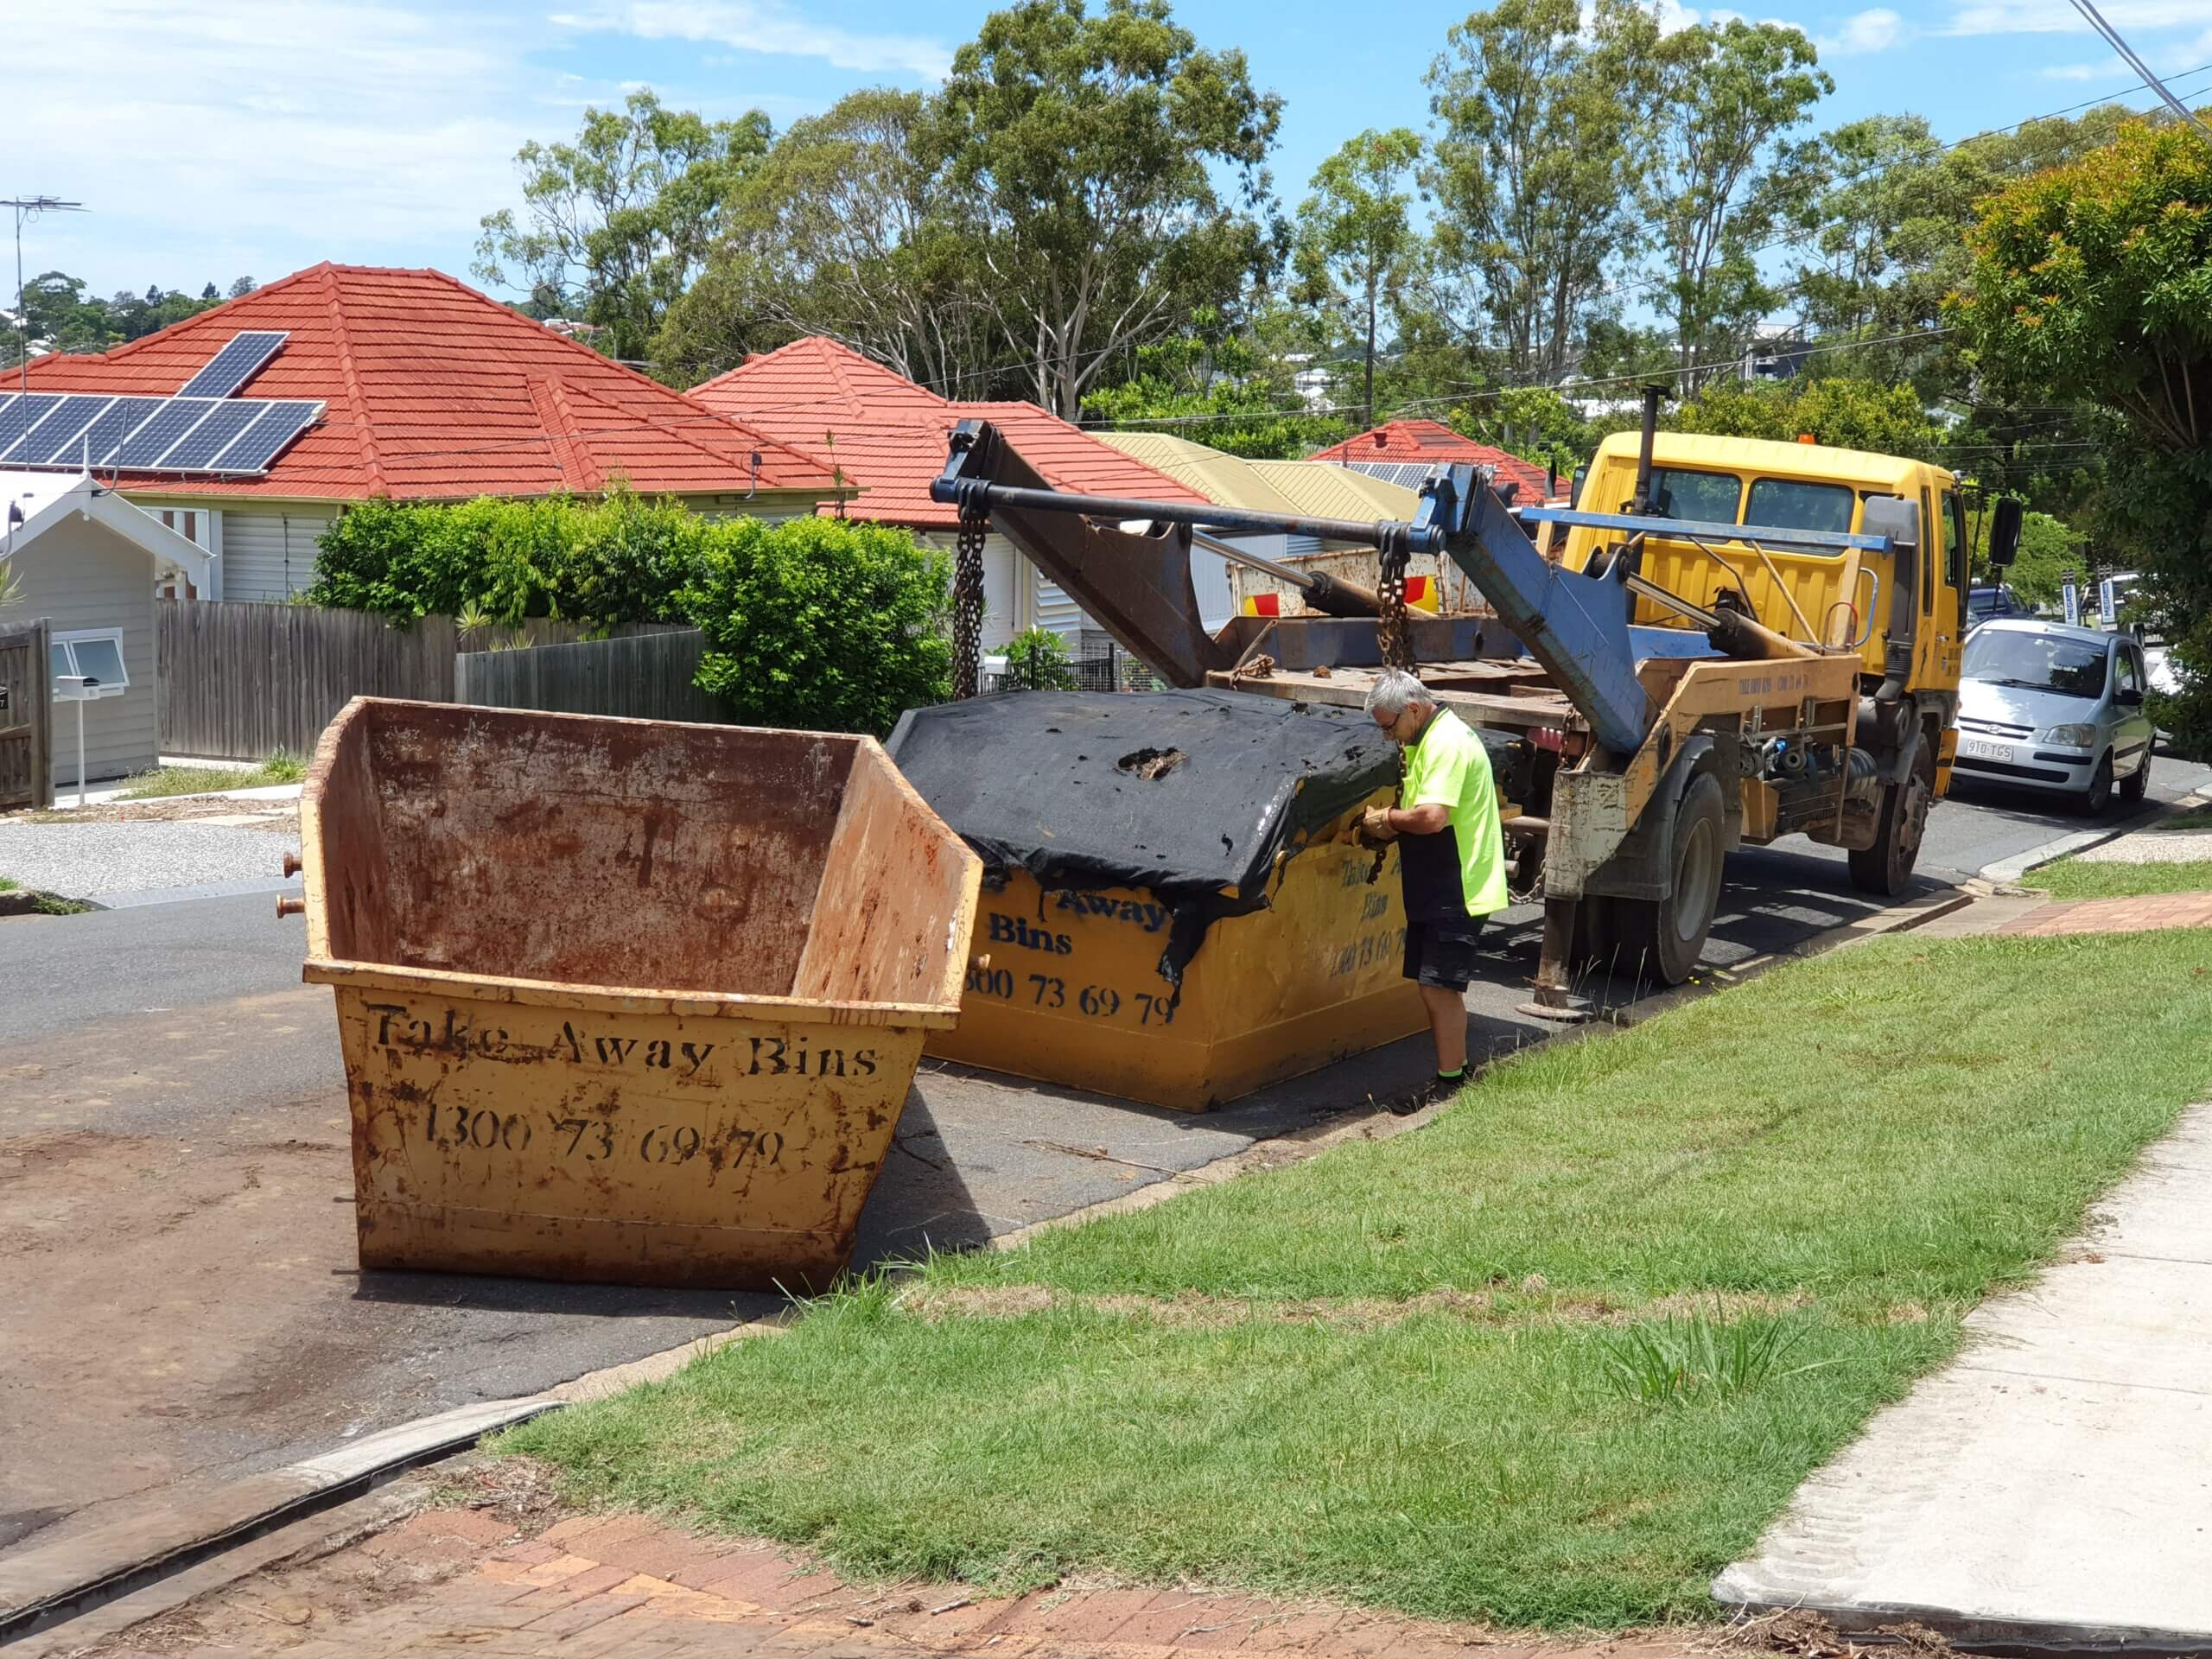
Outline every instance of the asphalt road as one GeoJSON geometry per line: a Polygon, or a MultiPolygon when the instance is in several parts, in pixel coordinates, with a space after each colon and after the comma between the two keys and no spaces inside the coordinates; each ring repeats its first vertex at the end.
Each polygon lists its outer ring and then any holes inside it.
{"type": "MultiPolygon", "coordinates": [[[[0,924],[0,1268],[10,1291],[0,1302],[0,1550],[55,1539],[116,1516],[137,1499],[253,1472],[412,1418],[474,1401],[524,1394],[709,1332],[769,1306],[769,1298],[362,1271],[355,1265],[346,1096],[329,991],[299,983],[302,924],[276,921],[265,893],[0,924]]],[[[871,1262],[969,1243],[1108,1198],[1414,1084],[1428,1066],[1426,1039],[1397,1044],[1195,1117],[925,1062],[863,1221],[859,1259],[871,1262]]],[[[1796,840],[1735,856],[1706,963],[1718,968],[1791,947],[1878,908],[1848,888],[1839,854],[1796,840]]],[[[2086,824],[2033,798],[1978,793],[1937,808],[1915,891],[1924,893],[2086,824]]],[[[1468,998],[1478,1059],[1535,1040],[1544,1029],[1515,1012],[1536,960],[1535,912],[1511,912],[1488,937],[1491,976],[1468,998]]],[[[2212,784],[2212,772],[2164,760],[2155,789],[2164,798],[2212,784]]],[[[1637,1001],[1636,987],[1592,987],[1615,1007],[1637,1001]]]]}

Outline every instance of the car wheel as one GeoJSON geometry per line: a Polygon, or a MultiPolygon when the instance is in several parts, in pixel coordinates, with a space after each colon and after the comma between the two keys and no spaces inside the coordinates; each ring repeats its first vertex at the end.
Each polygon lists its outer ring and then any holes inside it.
{"type": "Polygon", "coordinates": [[[2084,816],[2101,815],[2109,805],[2113,791],[2113,766],[2110,752],[2107,752],[2100,760],[2090,783],[2076,798],[2077,810],[2084,816]]]}
{"type": "Polygon", "coordinates": [[[2120,794],[2124,804],[2132,806],[2140,804],[2146,798],[2152,767],[2152,753],[2150,746],[2146,744],[2141,760],[2137,769],[2120,787],[2120,794]]]}
{"type": "Polygon", "coordinates": [[[1848,865],[1853,885],[1861,892],[1893,898],[1902,895],[1909,884],[1923,836],[1927,816],[1934,800],[1934,761],[1924,739],[1912,738],[1913,753],[1901,783],[1885,788],[1873,845],[1848,852],[1848,865]]]}

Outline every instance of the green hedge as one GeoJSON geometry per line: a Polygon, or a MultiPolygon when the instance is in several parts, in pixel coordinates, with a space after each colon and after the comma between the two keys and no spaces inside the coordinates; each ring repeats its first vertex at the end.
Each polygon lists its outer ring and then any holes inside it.
{"type": "Polygon", "coordinates": [[[950,696],[949,562],[901,530],[866,523],[807,518],[771,525],[754,519],[708,520],[670,500],[649,501],[620,490],[602,499],[477,499],[449,504],[364,503],[347,511],[321,538],[310,604],[375,612],[406,624],[428,614],[479,615],[496,623],[553,616],[603,633],[626,623],[679,620],[701,628],[709,644],[696,681],[741,722],[886,733],[902,710],[950,696]]]}

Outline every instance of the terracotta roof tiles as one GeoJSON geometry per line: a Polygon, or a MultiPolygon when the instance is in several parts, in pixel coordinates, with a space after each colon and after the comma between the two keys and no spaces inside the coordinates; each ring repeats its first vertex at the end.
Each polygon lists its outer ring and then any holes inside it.
{"type": "Polygon", "coordinates": [[[436,271],[346,267],[325,263],[104,354],[37,358],[29,367],[31,390],[172,395],[236,333],[260,328],[286,331],[284,347],[240,390],[239,396],[323,400],[326,416],[257,480],[133,474],[132,488],[156,488],[170,480],[196,494],[351,499],[385,494],[401,499],[538,494],[600,487],[620,474],[641,493],[687,494],[742,493],[757,482],[760,489],[830,493],[829,468],[805,451],[703,410],[683,394],[623,366],[436,271]]]}
{"type": "Polygon", "coordinates": [[[957,525],[957,510],[930,500],[928,486],[944,468],[951,429],[962,419],[988,419],[1005,432],[1020,454],[1056,487],[1075,492],[1192,503],[1205,499],[1187,486],[1031,404],[949,401],[834,340],[816,337],[796,341],[691,389],[694,400],[830,461],[863,492],[847,511],[856,516],[919,529],[949,530],[957,525]]]}
{"type": "Polygon", "coordinates": [[[1469,463],[1494,467],[1500,480],[1510,480],[1520,486],[1516,499],[1523,502],[1542,502],[1554,493],[1544,469],[1495,448],[1469,439],[1440,423],[1427,419],[1406,419],[1389,422],[1318,452],[1310,460],[1333,462],[1435,462],[1440,464],[1469,463]]]}

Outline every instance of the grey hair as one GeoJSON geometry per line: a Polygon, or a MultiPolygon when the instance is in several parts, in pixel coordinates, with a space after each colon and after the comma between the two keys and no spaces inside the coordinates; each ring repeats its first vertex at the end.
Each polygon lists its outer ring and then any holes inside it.
{"type": "Polygon", "coordinates": [[[1435,698],[1415,676],[1402,670],[1389,669],[1379,675],[1368,693],[1364,706],[1370,715],[1380,713],[1394,720],[1414,702],[1434,707],[1435,698]]]}

